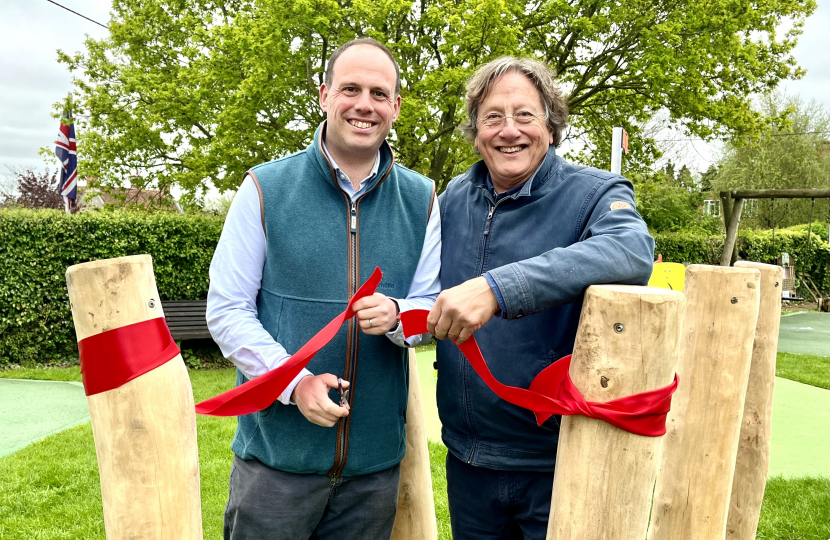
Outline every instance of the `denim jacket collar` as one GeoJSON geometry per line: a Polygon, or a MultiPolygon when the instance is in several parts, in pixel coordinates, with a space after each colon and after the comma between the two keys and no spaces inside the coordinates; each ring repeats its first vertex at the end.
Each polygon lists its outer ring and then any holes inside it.
{"type": "MultiPolygon", "coordinates": [[[[545,158],[542,163],[529,180],[524,183],[519,191],[510,195],[509,198],[514,199],[530,195],[532,190],[536,189],[546,183],[550,178],[559,168],[561,164],[561,160],[556,154],[556,146],[550,145],[545,158]]],[[[475,186],[485,191],[489,197],[491,193],[488,187],[488,181],[489,171],[484,161],[482,160],[473,165],[468,172],[468,179],[475,186]]]]}

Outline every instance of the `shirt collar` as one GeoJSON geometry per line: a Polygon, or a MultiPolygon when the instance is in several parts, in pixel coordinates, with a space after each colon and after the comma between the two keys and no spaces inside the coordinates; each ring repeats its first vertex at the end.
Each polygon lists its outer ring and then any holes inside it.
{"type": "Polygon", "coordinates": [[[503,198],[509,197],[516,198],[520,196],[524,196],[529,195],[532,185],[534,179],[544,163],[544,161],[534,172],[528,180],[518,186],[517,186],[499,194],[495,191],[489,171],[488,172],[485,180],[487,188],[497,201],[503,198]]]}
{"type": "MultiPolygon", "coordinates": [[[[379,149],[372,169],[369,175],[359,183],[362,185],[367,181],[373,178],[378,174],[380,159],[380,151],[379,149]]],[[[325,139],[321,140],[322,148],[336,173],[340,176],[341,172],[345,177],[345,173],[342,173],[342,171],[328,151],[324,140],[325,139]]]]}

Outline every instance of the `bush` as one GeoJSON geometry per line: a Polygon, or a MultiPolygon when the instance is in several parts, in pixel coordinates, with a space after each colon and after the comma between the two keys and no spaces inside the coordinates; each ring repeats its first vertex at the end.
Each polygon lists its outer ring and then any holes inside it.
{"type": "MultiPolygon", "coordinates": [[[[78,354],[65,282],[65,270],[71,265],[96,260],[146,253],[152,256],[158,289],[162,300],[206,299],[209,282],[208,271],[211,259],[223,225],[224,217],[214,216],[123,211],[91,212],[70,216],[57,210],[0,209],[0,368],[13,364],[28,366],[43,364],[57,365],[77,362],[78,354]]],[[[774,247],[771,231],[741,230],[738,241],[739,256],[744,259],[770,263],[782,251],[790,253],[799,274],[807,274],[825,296],[830,288],[828,273],[828,232],[826,224],[813,224],[809,246],[807,242],[807,224],[776,231],[774,247]]],[[[657,245],[656,253],[662,253],[665,261],[711,264],[719,264],[724,236],[677,232],[654,235],[657,245]]],[[[194,350],[188,356],[189,363],[203,367],[223,362],[215,351],[194,350]]]]}
{"type": "Polygon", "coordinates": [[[209,265],[222,228],[223,218],[214,216],[184,215],[162,212],[89,212],[70,216],[59,210],[0,209],[0,368],[10,364],[29,366],[77,361],[78,355],[65,281],[65,271],[71,265],[96,260],[139,254],[151,254],[160,296],[163,300],[205,299],[207,294],[209,265]]]}
{"type": "MultiPolygon", "coordinates": [[[[809,277],[822,295],[827,296],[830,291],[830,278],[828,270],[830,260],[827,223],[817,223],[812,224],[809,245],[807,242],[808,224],[798,225],[784,229],[776,229],[773,241],[773,230],[739,230],[737,245],[739,259],[773,264],[782,252],[789,253],[796,270],[796,283],[800,296],[813,297],[803,282],[805,276],[809,277]]],[[[725,239],[724,235],[710,236],[698,233],[678,232],[653,235],[656,242],[655,253],[662,254],[665,262],[719,265],[725,239]]]]}

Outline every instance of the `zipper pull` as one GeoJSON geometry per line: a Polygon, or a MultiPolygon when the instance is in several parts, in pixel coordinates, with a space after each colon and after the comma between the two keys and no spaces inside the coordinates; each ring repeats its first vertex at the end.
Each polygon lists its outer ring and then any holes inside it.
{"type": "Polygon", "coordinates": [[[351,232],[356,233],[357,231],[357,222],[356,205],[353,200],[351,203],[351,211],[350,222],[351,232]]]}
{"type": "Polygon", "coordinates": [[[491,206],[490,210],[487,217],[485,225],[484,236],[487,236],[489,233],[491,221],[494,213],[495,207],[496,206],[491,206]]]}

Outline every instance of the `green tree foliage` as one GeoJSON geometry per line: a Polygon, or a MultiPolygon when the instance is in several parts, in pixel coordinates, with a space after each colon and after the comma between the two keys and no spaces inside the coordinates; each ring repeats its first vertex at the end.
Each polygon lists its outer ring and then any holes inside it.
{"type": "Polygon", "coordinates": [[[304,148],[322,117],[316,98],[326,61],[337,45],[358,36],[371,36],[388,45],[401,62],[404,104],[392,140],[399,162],[444,183],[475,160],[474,152],[455,129],[463,121],[464,81],[478,65],[504,54],[532,55],[545,61],[557,71],[570,100],[572,135],[588,143],[583,158],[598,156],[592,163],[605,166],[612,125],[623,125],[631,135],[634,165],[648,165],[658,153],[652,140],[640,136],[642,126],[659,110],[668,110],[675,126],[698,137],[756,134],[764,121],[745,97],[803,74],[791,54],[805,18],[815,10],[815,0],[681,0],[670,2],[655,0],[570,2],[565,0],[350,0],[114,0],[108,39],[87,41],[85,53],[59,56],[77,76],[74,96],[58,107],[77,111],[80,166],[86,174],[115,185],[136,171],[153,186],[178,184],[192,197],[200,197],[208,180],[222,190],[237,188],[245,170],[253,165],[304,148]],[[780,34],[775,28],[785,16],[794,22],[792,30],[780,34]]]}
{"type": "MultiPolygon", "coordinates": [[[[711,182],[713,192],[740,189],[829,188],[830,184],[830,113],[816,102],[804,103],[799,97],[789,97],[773,91],[759,100],[758,109],[769,121],[769,129],[758,138],[748,141],[740,140],[727,144],[711,182]]],[[[817,199],[813,208],[809,199],[776,199],[774,217],[772,199],[765,200],[745,201],[741,224],[746,227],[770,228],[774,225],[782,227],[808,222],[812,219],[826,221],[828,217],[828,199],[817,199]]]]}
{"type": "Polygon", "coordinates": [[[685,164],[677,173],[673,164],[670,160],[663,170],[643,174],[636,172],[629,175],[635,184],[635,193],[637,209],[653,233],[685,231],[693,231],[704,234],[716,234],[722,232],[721,222],[718,218],[704,214],[702,210],[703,193],[685,164]]]}

